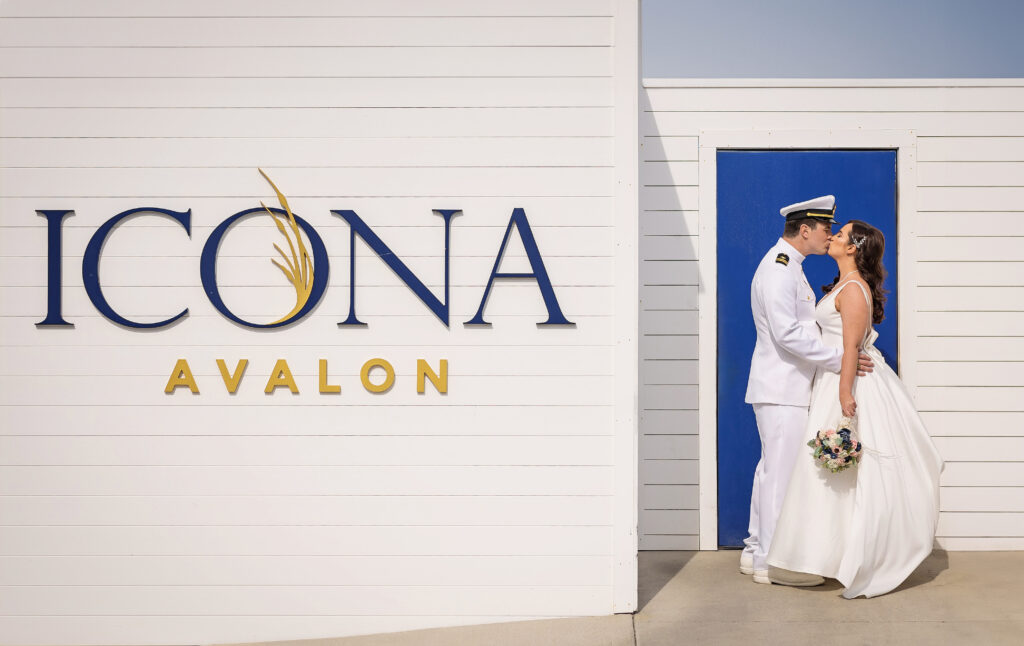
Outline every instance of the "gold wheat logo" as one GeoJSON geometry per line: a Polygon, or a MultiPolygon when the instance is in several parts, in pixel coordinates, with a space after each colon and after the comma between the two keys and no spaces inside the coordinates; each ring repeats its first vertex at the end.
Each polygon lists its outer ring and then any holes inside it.
{"type": "Polygon", "coordinates": [[[261,201],[261,205],[272,218],[278,230],[285,238],[288,244],[290,256],[276,243],[273,247],[278,251],[285,264],[283,265],[276,259],[272,259],[273,264],[280,268],[296,291],[296,302],[294,308],[281,319],[274,321],[271,325],[288,320],[302,309],[310,298],[314,275],[313,262],[304,244],[300,229],[284,195],[262,169],[258,169],[274,190],[280,203],[287,215],[287,228],[278,216],[261,201]],[[293,243],[292,233],[295,239],[293,243]]]}

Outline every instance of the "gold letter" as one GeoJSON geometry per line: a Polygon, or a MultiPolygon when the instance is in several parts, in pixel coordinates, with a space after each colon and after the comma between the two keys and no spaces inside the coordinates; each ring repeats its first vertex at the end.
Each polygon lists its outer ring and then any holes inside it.
{"type": "Polygon", "coordinates": [[[326,359],[319,359],[319,392],[322,394],[327,394],[340,393],[341,389],[340,385],[331,385],[327,383],[328,375],[326,359]]]}
{"type": "Polygon", "coordinates": [[[265,393],[272,394],[277,387],[287,386],[293,394],[298,394],[299,391],[293,377],[286,360],[280,358],[276,363],[265,388],[265,393]]]}
{"type": "Polygon", "coordinates": [[[374,358],[367,361],[362,367],[360,375],[362,383],[367,390],[374,393],[381,393],[390,389],[394,382],[395,374],[392,365],[382,358],[374,358]],[[375,367],[382,367],[385,371],[386,377],[384,382],[379,385],[374,385],[369,379],[369,371],[375,367]]]}
{"type": "Polygon", "coordinates": [[[241,359],[237,362],[235,370],[233,374],[229,374],[226,365],[225,361],[221,359],[217,359],[217,364],[226,387],[229,393],[234,394],[236,391],[247,366],[247,359],[241,359]]]}
{"type": "Polygon", "coordinates": [[[417,359],[417,392],[421,394],[425,393],[425,377],[428,377],[435,388],[441,393],[447,393],[448,387],[447,383],[448,373],[448,362],[445,358],[440,360],[440,377],[433,372],[426,360],[422,359],[417,359]]]}
{"type": "Polygon", "coordinates": [[[192,393],[198,394],[199,390],[186,359],[178,359],[165,388],[165,393],[172,394],[177,387],[188,387],[192,393]]]}

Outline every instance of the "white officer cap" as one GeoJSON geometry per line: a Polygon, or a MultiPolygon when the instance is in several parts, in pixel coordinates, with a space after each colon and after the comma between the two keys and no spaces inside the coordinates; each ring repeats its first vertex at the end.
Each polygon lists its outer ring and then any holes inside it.
{"type": "Polygon", "coordinates": [[[780,209],[780,214],[788,220],[808,217],[817,219],[834,224],[836,223],[834,216],[836,205],[834,195],[827,195],[802,202],[789,205],[780,209]]]}

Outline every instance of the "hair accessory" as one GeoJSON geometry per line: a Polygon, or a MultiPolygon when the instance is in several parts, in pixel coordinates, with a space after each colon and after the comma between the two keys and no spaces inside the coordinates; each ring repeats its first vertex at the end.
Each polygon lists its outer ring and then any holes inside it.
{"type": "Polygon", "coordinates": [[[859,251],[866,240],[866,235],[862,235],[858,237],[854,236],[851,236],[851,242],[856,246],[859,251]]]}

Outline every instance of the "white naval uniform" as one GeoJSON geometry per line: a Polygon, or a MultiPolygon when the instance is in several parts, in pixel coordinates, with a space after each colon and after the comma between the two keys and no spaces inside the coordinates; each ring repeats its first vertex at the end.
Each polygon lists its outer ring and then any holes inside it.
{"type": "Polygon", "coordinates": [[[762,447],[761,456],[755,471],[751,499],[749,533],[744,549],[753,555],[755,571],[768,569],[765,560],[795,462],[802,446],[813,377],[818,365],[837,373],[841,367],[842,350],[823,345],[815,317],[815,295],[802,270],[803,255],[781,238],[761,260],[751,283],[751,306],[757,337],[751,365],[745,402],[753,405],[762,447]],[[789,263],[779,262],[779,254],[786,254],[789,263]]]}

